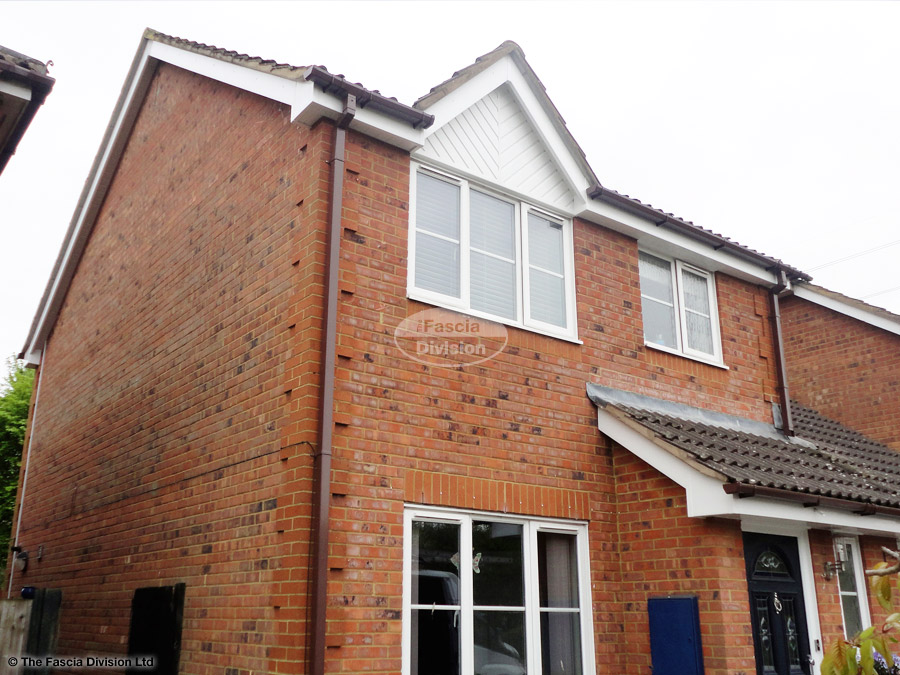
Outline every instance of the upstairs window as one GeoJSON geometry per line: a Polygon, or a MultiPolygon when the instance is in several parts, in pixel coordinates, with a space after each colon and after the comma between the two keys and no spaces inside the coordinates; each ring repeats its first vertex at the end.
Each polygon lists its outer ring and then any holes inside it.
{"type": "Polygon", "coordinates": [[[491,191],[468,181],[419,167],[414,173],[409,294],[413,298],[513,325],[563,337],[575,338],[575,313],[571,222],[526,203],[491,191]]]}
{"type": "Polygon", "coordinates": [[[722,361],[714,278],[712,274],[679,261],[640,251],[639,262],[645,344],[720,365],[722,361]]]}

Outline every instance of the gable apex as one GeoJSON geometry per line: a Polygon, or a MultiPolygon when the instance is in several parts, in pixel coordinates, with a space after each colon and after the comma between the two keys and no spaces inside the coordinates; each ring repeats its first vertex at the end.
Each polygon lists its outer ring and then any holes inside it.
{"type": "Polygon", "coordinates": [[[420,154],[422,158],[450,167],[545,204],[572,212],[576,203],[571,183],[564,175],[508,85],[501,85],[429,136],[420,154]]]}
{"type": "Polygon", "coordinates": [[[413,153],[414,157],[475,178],[572,215],[582,210],[589,188],[598,182],[580,149],[517,45],[511,42],[506,42],[434,89],[416,102],[415,106],[434,115],[435,123],[425,134],[424,147],[413,153]]]}

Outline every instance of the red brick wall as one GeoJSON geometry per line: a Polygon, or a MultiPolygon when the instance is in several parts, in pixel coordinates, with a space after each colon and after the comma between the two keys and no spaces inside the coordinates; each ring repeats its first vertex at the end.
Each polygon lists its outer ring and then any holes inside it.
{"type": "Polygon", "coordinates": [[[621,597],[623,604],[623,627],[625,636],[619,648],[627,651],[622,665],[627,665],[630,672],[649,673],[651,669],[647,599],[674,594],[698,596],[705,673],[755,672],[755,668],[741,527],[738,521],[687,518],[685,490],[618,445],[614,445],[614,455],[621,568],[621,597]]]}
{"type": "MultiPolygon", "coordinates": [[[[880,547],[886,547],[894,551],[898,550],[897,540],[892,538],[870,537],[860,537],[860,548],[864,569],[872,569],[878,562],[894,562],[891,558],[886,557],[880,547]]],[[[872,624],[880,628],[889,613],[883,609],[871,591],[867,581],[868,602],[872,620],[872,624]]],[[[897,594],[897,588],[894,584],[893,593],[894,611],[900,610],[900,598],[897,594]]],[[[900,651],[895,647],[895,652],[900,651]]]]}
{"type": "Polygon", "coordinates": [[[823,530],[809,530],[809,537],[817,604],[822,638],[825,645],[830,644],[833,640],[844,636],[843,621],[837,575],[828,581],[823,575],[825,561],[835,562],[835,556],[833,536],[831,532],[823,530]]]}
{"type": "MultiPolygon", "coordinates": [[[[828,581],[823,575],[824,563],[835,560],[834,535],[830,532],[822,530],[811,530],[809,535],[822,636],[826,646],[835,639],[845,637],[837,576],[828,581]]],[[[862,536],[858,538],[863,570],[872,569],[878,563],[886,559],[881,549],[882,545],[897,551],[896,540],[888,538],[862,536]]],[[[866,586],[859,590],[866,595],[869,607],[871,623],[863,625],[874,625],[880,628],[888,613],[883,610],[871,591],[866,576],[866,586]]],[[[895,600],[895,606],[900,606],[895,600]]]]}
{"type": "MultiPolygon", "coordinates": [[[[304,671],[312,444],[316,443],[316,411],[330,123],[307,129],[290,124],[282,107],[163,65],[156,77],[47,351],[35,442],[36,457],[25,507],[25,546],[45,545],[45,559],[29,573],[28,583],[64,588],[63,651],[124,651],[130,595],[137,586],[188,582],[182,673],[304,671]]],[[[409,162],[407,154],[352,132],[348,139],[340,290],[329,591],[328,672],[398,672],[401,664],[402,515],[405,502],[588,520],[590,534],[592,590],[598,670],[608,672],[645,658],[622,648],[624,626],[639,626],[643,585],[692,589],[701,594],[708,673],[748,669],[749,626],[739,529],[731,524],[688,521],[677,489],[645,474],[630,454],[608,447],[596,428],[596,410],[584,393],[588,381],[768,421],[775,382],[765,290],[722,275],[716,276],[726,370],[646,348],[643,344],[636,241],[591,224],[574,223],[580,345],[512,328],[504,353],[482,364],[458,369],[428,368],[399,352],[391,334],[403,318],[427,306],[406,300],[409,162]],[[630,610],[623,611],[621,544],[628,543],[630,610]],[[705,561],[697,568],[655,556],[672,548],[705,561]]]]}
{"type": "Polygon", "coordinates": [[[888,332],[803,299],[791,297],[782,302],[785,349],[792,397],[823,414],[900,451],[900,433],[894,412],[900,403],[900,337],[888,332]]]}
{"type": "MultiPolygon", "coordinates": [[[[318,301],[312,284],[320,278],[322,191],[315,186],[327,177],[328,130],[291,126],[287,108],[165,65],[157,72],[44,356],[42,386],[35,427],[21,542],[33,555],[41,545],[45,555],[15,582],[63,589],[60,654],[125,653],[131,597],[136,587],[186,582],[182,673],[269,672],[272,632],[287,627],[272,600],[280,574],[305,575],[304,547],[292,548],[279,531],[288,517],[299,532],[308,527],[305,510],[290,512],[295,497],[283,491],[282,445],[302,432],[308,405],[309,369],[318,301]],[[292,410],[286,403],[286,378],[298,378],[292,410]],[[308,339],[293,340],[299,327],[308,339]]],[[[294,624],[292,640],[302,642],[302,632],[294,624]]]]}
{"type": "MultiPolygon", "coordinates": [[[[428,306],[406,300],[408,233],[408,158],[373,141],[351,133],[348,150],[339,335],[335,450],[335,501],[329,619],[338,628],[329,655],[330,669],[396,672],[401,664],[402,510],[404,502],[589,519],[597,660],[600,672],[625,665],[619,605],[616,495],[611,459],[596,428],[596,409],[585,396],[585,383],[589,381],[770,421],[774,376],[768,332],[766,291],[719,274],[717,281],[726,370],[643,347],[636,241],[581,221],[575,223],[576,284],[578,291],[579,345],[511,327],[507,349],[491,361],[459,369],[428,368],[399,352],[391,335],[402,319],[428,306]],[[387,631],[375,641],[368,630],[376,624],[387,631]]],[[[710,673],[726,664],[722,649],[732,636],[710,637],[710,673]]],[[[743,631],[721,620],[722,631],[743,631]]],[[[740,564],[728,573],[742,574],[740,564]]]]}

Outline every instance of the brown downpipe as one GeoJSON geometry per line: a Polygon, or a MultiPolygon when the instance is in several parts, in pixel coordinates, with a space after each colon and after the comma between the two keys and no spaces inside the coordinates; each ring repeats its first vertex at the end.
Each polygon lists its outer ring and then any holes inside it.
{"type": "Polygon", "coordinates": [[[314,556],[311,662],[311,675],[325,675],[327,582],[330,516],[332,449],[338,297],[338,281],[342,216],[342,202],[345,158],[346,132],[356,113],[356,97],[348,93],[342,114],[335,129],[334,156],[331,165],[330,206],[330,221],[327,239],[325,279],[326,302],[322,356],[320,369],[321,379],[319,402],[319,441],[314,463],[315,491],[313,534],[314,556]]]}
{"type": "Polygon", "coordinates": [[[780,311],[779,294],[787,288],[788,282],[784,269],[777,268],[776,272],[778,276],[778,283],[770,289],[771,318],[775,345],[776,366],[778,378],[778,392],[780,397],[782,412],[782,429],[787,436],[795,436],[794,426],[790,406],[790,399],[784,349],[782,325],[780,311]]]}

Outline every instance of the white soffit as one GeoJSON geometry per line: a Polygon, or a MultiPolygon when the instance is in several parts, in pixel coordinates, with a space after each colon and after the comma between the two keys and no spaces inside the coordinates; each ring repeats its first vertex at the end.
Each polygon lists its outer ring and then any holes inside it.
{"type": "Polygon", "coordinates": [[[876,313],[846,302],[832,296],[820,293],[813,289],[803,285],[797,284],[792,288],[795,296],[813,303],[900,336],[900,322],[893,321],[876,313]]]}
{"type": "Polygon", "coordinates": [[[587,190],[591,182],[572,155],[558,128],[511,57],[507,55],[429,107],[427,111],[435,116],[435,124],[425,131],[425,146],[412,154],[414,158],[522,197],[528,201],[553,208],[571,217],[584,208],[587,190]]]}
{"type": "Polygon", "coordinates": [[[900,519],[893,519],[878,515],[865,515],[824,507],[806,507],[799,503],[758,497],[742,498],[726,494],[723,489],[723,481],[703,474],[617,418],[598,407],[598,427],[600,431],[658,471],[685,489],[688,517],[759,518],[774,521],[801,523],[806,526],[827,529],[837,528],[860,533],[878,535],[900,535],[900,519]]]}

